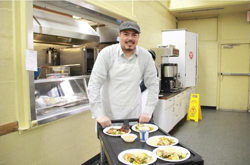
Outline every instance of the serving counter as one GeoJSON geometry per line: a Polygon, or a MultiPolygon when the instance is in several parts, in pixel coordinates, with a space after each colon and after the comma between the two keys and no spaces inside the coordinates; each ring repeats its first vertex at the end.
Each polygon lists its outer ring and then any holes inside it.
{"type": "Polygon", "coordinates": [[[58,119],[85,111],[90,109],[88,97],[87,92],[87,85],[90,75],[85,75],[83,76],[74,76],[59,78],[51,78],[35,80],[34,82],[35,88],[35,105],[31,112],[32,122],[33,126],[38,125],[44,124],[58,119]]]}

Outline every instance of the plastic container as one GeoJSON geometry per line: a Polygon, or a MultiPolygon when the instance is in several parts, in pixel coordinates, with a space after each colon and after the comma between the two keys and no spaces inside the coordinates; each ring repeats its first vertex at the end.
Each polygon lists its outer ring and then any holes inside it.
{"type": "Polygon", "coordinates": [[[149,128],[147,127],[140,127],[139,129],[140,141],[142,142],[146,142],[146,141],[149,137],[149,128]]]}
{"type": "Polygon", "coordinates": [[[37,71],[34,71],[34,76],[35,80],[39,79],[39,78],[41,74],[42,69],[39,67],[38,66],[37,71]]]}

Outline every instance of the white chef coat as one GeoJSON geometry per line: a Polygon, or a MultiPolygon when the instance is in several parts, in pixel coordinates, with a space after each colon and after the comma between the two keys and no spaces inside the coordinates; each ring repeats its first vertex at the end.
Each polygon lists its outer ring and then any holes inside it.
{"type": "Polygon", "coordinates": [[[138,117],[141,111],[140,98],[140,94],[139,81],[143,78],[146,86],[149,90],[147,104],[144,112],[151,115],[154,110],[157,103],[158,102],[159,84],[155,67],[155,65],[150,54],[147,50],[137,46],[134,54],[129,58],[126,57],[121,48],[120,44],[114,44],[116,45],[109,46],[105,48],[99,53],[91,74],[90,80],[88,86],[88,94],[93,118],[106,115],[112,119],[118,119],[128,117],[138,117]]]}

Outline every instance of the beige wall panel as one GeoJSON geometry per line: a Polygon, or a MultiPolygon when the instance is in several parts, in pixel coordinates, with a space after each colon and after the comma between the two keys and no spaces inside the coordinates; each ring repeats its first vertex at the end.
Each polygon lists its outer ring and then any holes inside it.
{"type": "MultiPolygon", "coordinates": [[[[15,86],[14,82],[9,81],[11,82],[5,81],[7,82],[0,82],[0,125],[2,125],[17,121],[16,116],[15,93],[15,86]]],[[[1,62],[0,64],[1,66],[1,62]]],[[[1,149],[1,145],[0,147],[1,149]]]]}
{"type": "Polygon", "coordinates": [[[13,122],[17,121],[16,112],[16,101],[15,86],[14,79],[15,81],[14,72],[14,44],[13,39],[14,41],[13,34],[13,20],[11,19],[13,15],[12,5],[12,1],[1,1],[0,4],[0,125],[2,125],[13,122]]]}
{"type": "Polygon", "coordinates": [[[0,137],[0,157],[1,163],[5,163],[9,165],[14,165],[18,164],[22,165],[34,164],[38,165],[51,164],[55,165],[58,164],[66,165],[71,164],[78,164],[75,162],[81,162],[80,164],[86,161],[100,152],[100,145],[99,141],[95,132],[95,121],[91,118],[91,114],[89,110],[84,113],[57,121],[23,133],[24,134],[18,134],[17,132],[5,135],[0,137]]]}
{"type": "MultiPolygon", "coordinates": [[[[14,46],[13,38],[11,37],[6,37],[2,36],[5,34],[2,35],[1,30],[0,33],[0,60],[9,60],[13,61],[14,59],[14,53],[13,44],[14,46]]],[[[1,78],[0,80],[1,82],[1,78]]]]}
{"type": "Polygon", "coordinates": [[[12,3],[5,1],[0,1],[0,8],[3,9],[3,8],[8,9],[12,9],[12,3]]]}
{"type": "Polygon", "coordinates": [[[201,95],[200,96],[201,105],[206,106],[216,106],[217,78],[217,66],[218,60],[217,62],[218,56],[218,46],[217,42],[201,42],[199,43],[198,54],[198,84],[196,88],[196,92],[201,95]]]}
{"type": "Polygon", "coordinates": [[[222,42],[228,40],[236,42],[239,41],[244,40],[248,40],[249,43],[250,41],[250,23],[248,22],[247,21],[247,13],[245,12],[241,13],[231,14],[224,15],[221,15],[219,18],[220,23],[219,21],[220,28],[219,29],[220,39],[222,42]]]}
{"type": "Polygon", "coordinates": [[[118,1],[112,0],[85,0],[92,4],[97,6],[112,13],[119,15],[131,20],[136,20],[136,18],[133,12],[134,10],[134,4],[133,0],[118,1]]]}
{"type": "MultiPolygon", "coordinates": [[[[7,5],[4,5],[2,7],[0,3],[0,21],[1,22],[0,29],[0,37],[13,37],[13,23],[12,19],[9,18],[12,18],[12,9],[8,8],[6,8],[8,3],[8,2],[1,2],[7,5]]],[[[9,2],[9,6],[10,4],[11,6],[11,2],[9,2]]]]}
{"type": "Polygon", "coordinates": [[[175,10],[183,10],[199,8],[214,7],[222,6],[227,5],[235,4],[239,4],[248,0],[231,0],[225,1],[227,0],[171,0],[169,8],[174,11],[175,10]]]}
{"type": "Polygon", "coordinates": [[[112,0],[114,1],[106,0],[102,0],[102,2],[106,3],[108,5],[113,7],[117,9],[118,12],[122,11],[130,14],[133,15],[133,0],[119,1],[112,0]]]}
{"type": "Polygon", "coordinates": [[[0,82],[5,81],[3,82],[9,81],[13,82],[14,80],[14,73],[13,75],[14,69],[14,61],[12,60],[0,60],[0,82]]]}
{"type": "Polygon", "coordinates": [[[147,49],[149,49],[153,47],[156,47],[161,44],[162,40],[161,33],[162,30],[169,29],[175,29],[176,27],[175,21],[175,17],[170,14],[162,4],[155,2],[152,1],[148,2],[139,1],[135,1],[134,3],[134,7],[135,11],[134,10],[135,15],[137,18],[138,24],[140,25],[142,33],[141,33],[139,42],[139,46],[141,46],[147,49]]]}
{"type": "Polygon", "coordinates": [[[198,40],[201,41],[217,41],[217,26],[218,28],[217,22],[217,18],[212,18],[208,19],[201,19],[191,20],[179,21],[178,24],[178,29],[180,29],[184,28],[191,32],[197,33],[198,35],[198,40]]]}

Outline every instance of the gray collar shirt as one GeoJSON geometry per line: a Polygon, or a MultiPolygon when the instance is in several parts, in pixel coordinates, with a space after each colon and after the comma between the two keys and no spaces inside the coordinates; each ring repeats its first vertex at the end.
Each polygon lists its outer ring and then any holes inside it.
{"type": "MultiPolygon", "coordinates": [[[[137,46],[135,52],[131,57],[127,58],[123,52],[121,48],[120,44],[115,44],[110,46],[106,47],[99,53],[94,65],[89,82],[88,87],[88,95],[90,103],[90,107],[92,112],[92,117],[95,118],[106,115],[102,109],[102,105],[101,96],[100,90],[109,75],[109,70],[111,69],[115,59],[118,58],[119,63],[125,63],[129,64],[136,63],[138,57],[138,64],[141,71],[141,79],[144,79],[144,83],[148,90],[148,96],[144,113],[152,115],[153,112],[158,102],[159,86],[159,78],[158,80],[155,64],[150,53],[145,49],[141,47],[137,46]]],[[[138,83],[138,90],[140,87],[138,83]]]]}

